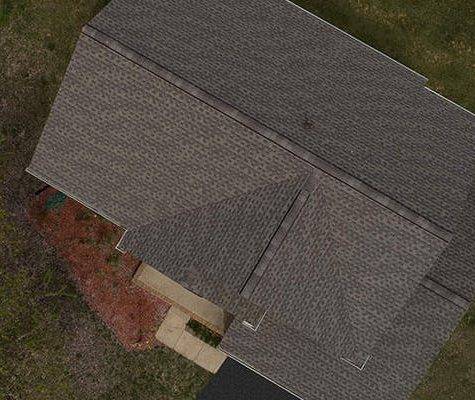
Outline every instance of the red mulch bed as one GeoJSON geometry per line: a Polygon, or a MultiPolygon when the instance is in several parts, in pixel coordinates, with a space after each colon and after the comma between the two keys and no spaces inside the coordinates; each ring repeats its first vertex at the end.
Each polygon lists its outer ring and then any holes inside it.
{"type": "Polygon", "coordinates": [[[131,279],[139,263],[138,261],[128,254],[122,254],[114,248],[123,233],[122,229],[114,225],[73,200],[68,198],[48,211],[46,205],[58,192],[52,188],[48,188],[35,197],[30,206],[29,215],[32,222],[50,244],[56,248],[60,256],[68,262],[71,274],[79,289],[83,294],[88,304],[115,334],[122,345],[129,350],[142,350],[150,348],[157,344],[154,335],[160,321],[165,315],[169,307],[167,303],[132,283],[131,279]]]}

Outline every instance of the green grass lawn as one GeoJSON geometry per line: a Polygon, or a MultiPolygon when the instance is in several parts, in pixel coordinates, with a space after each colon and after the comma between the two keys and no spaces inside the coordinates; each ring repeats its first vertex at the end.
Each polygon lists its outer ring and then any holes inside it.
{"type": "MultiPolygon", "coordinates": [[[[0,0],[0,176],[3,183],[0,192],[0,400],[137,399],[192,399],[210,376],[171,351],[161,349],[140,353],[126,353],[85,305],[67,275],[67,269],[54,253],[30,227],[25,218],[25,201],[41,184],[24,173],[44,124],[66,68],[81,26],[105,4],[107,0],[0,0]]],[[[428,77],[429,86],[475,112],[475,3],[470,1],[443,0],[296,0],[299,4],[428,77]]],[[[475,309],[465,318],[415,394],[412,400],[469,400],[475,392],[475,309]]]]}

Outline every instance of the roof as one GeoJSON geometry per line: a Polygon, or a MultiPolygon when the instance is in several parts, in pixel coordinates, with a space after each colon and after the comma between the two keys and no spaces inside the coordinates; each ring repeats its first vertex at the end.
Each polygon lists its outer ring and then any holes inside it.
{"type": "Polygon", "coordinates": [[[430,271],[429,276],[435,281],[469,301],[475,298],[475,209],[475,181],[474,179],[464,208],[457,218],[457,228],[455,231],[455,235],[450,244],[441,255],[430,271]]]}
{"type": "Polygon", "coordinates": [[[239,2],[210,0],[181,2],[171,0],[131,2],[127,0],[114,0],[90,22],[90,26],[179,76],[278,133],[300,147],[318,156],[448,230],[453,230],[455,217],[463,206],[470,183],[470,164],[474,157],[474,116],[426,89],[424,78],[291,3],[283,0],[243,0],[239,2]]]}
{"type": "Polygon", "coordinates": [[[186,7],[167,0],[114,1],[84,29],[28,171],[126,229],[118,248],[128,251],[200,295],[224,307],[237,317],[222,343],[223,349],[271,380],[305,398],[404,399],[442,345],[475,292],[473,260],[475,212],[466,198],[473,175],[469,168],[474,159],[472,115],[423,87],[426,79],[284,0],[189,2],[186,7]],[[295,25],[295,32],[279,28],[295,25]]]}
{"type": "Polygon", "coordinates": [[[258,375],[239,363],[233,360],[228,358],[217,373],[203,391],[198,395],[197,400],[294,400],[298,400],[293,395],[269,381],[263,377],[258,375]]]}
{"type": "Polygon", "coordinates": [[[156,266],[160,271],[194,292],[227,310],[231,310],[247,280],[265,250],[274,233],[278,228],[305,181],[304,178],[284,181],[269,185],[249,193],[163,219],[159,219],[142,226],[127,230],[119,244],[121,250],[130,252],[145,262],[156,266]]]}
{"type": "Polygon", "coordinates": [[[164,79],[131,61],[90,37],[81,35],[61,87],[29,167],[31,173],[61,189],[126,229],[143,225],[155,220],[214,203],[252,191],[261,187],[305,174],[306,166],[286,151],[274,145],[260,135],[180,89],[164,79]]]}
{"type": "Polygon", "coordinates": [[[414,295],[397,316],[392,325],[375,347],[369,359],[361,370],[321,348],[314,340],[301,336],[297,330],[290,326],[281,324],[270,318],[265,318],[256,332],[238,322],[234,321],[219,347],[237,359],[269,377],[275,382],[285,387],[298,397],[307,400],[334,399],[363,400],[396,400],[407,399],[409,393],[416,386],[458,322],[464,310],[423,287],[419,286],[414,295]]]}
{"type": "Polygon", "coordinates": [[[439,255],[447,245],[445,241],[422,229],[325,174],[318,174],[306,200],[279,247],[272,256],[259,282],[247,299],[267,311],[266,319],[270,316],[282,324],[286,324],[313,341],[323,350],[338,357],[365,359],[369,355],[380,338],[391,327],[395,317],[410,298],[439,255]]]}

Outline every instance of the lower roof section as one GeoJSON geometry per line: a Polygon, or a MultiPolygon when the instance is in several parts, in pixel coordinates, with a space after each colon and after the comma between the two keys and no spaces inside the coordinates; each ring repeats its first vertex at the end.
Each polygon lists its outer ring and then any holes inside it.
{"type": "Polygon", "coordinates": [[[302,177],[265,186],[249,193],[166,218],[154,220],[143,226],[127,230],[117,247],[121,250],[130,252],[138,258],[148,263],[166,275],[200,296],[214,303],[229,312],[233,312],[239,294],[281,223],[306,179],[302,177]]]}
{"type": "Polygon", "coordinates": [[[268,378],[306,400],[406,400],[409,394],[416,386],[458,322],[463,313],[464,309],[448,302],[443,298],[419,285],[417,292],[394,321],[391,329],[387,331],[364,364],[355,366],[326,352],[318,343],[303,337],[290,327],[280,324],[268,316],[263,320],[258,330],[253,331],[235,320],[220,345],[221,349],[268,378]]]}
{"type": "Polygon", "coordinates": [[[279,247],[271,256],[259,282],[250,296],[249,300],[275,316],[277,320],[313,340],[335,356],[363,359],[369,354],[385,332],[393,328],[394,319],[416,291],[419,284],[447,244],[443,241],[338,181],[324,174],[315,175],[314,187],[279,247]]]}
{"type": "Polygon", "coordinates": [[[454,217],[464,204],[471,178],[469,169],[475,156],[474,139],[475,116],[422,87],[425,80],[399,64],[287,1],[279,0],[203,0],[199,1],[151,0],[113,0],[89,25],[177,75],[276,132],[301,148],[328,162],[451,232],[454,217]]]}
{"type": "Polygon", "coordinates": [[[297,398],[288,392],[237,362],[228,358],[210,383],[198,396],[197,400],[297,400],[297,398]]]}

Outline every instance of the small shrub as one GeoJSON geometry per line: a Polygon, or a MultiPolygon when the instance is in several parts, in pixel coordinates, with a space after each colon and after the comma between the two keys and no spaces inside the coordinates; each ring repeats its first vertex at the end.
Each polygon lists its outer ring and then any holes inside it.
{"type": "Polygon", "coordinates": [[[86,208],[84,208],[77,212],[75,219],[78,221],[86,221],[92,219],[94,215],[94,213],[90,210],[86,208]]]}
{"type": "Polygon", "coordinates": [[[84,244],[92,245],[96,245],[97,243],[97,242],[94,238],[88,237],[84,237],[86,238],[81,238],[79,239],[79,243],[84,244]]]}
{"type": "Polygon", "coordinates": [[[99,243],[99,244],[110,245],[114,243],[115,241],[115,236],[114,232],[110,231],[106,231],[104,232],[100,232],[99,243]]]}
{"type": "Polygon", "coordinates": [[[468,328],[469,327],[475,326],[475,311],[469,311],[464,317],[462,320],[462,324],[463,326],[468,328]]]}
{"type": "Polygon", "coordinates": [[[222,339],[221,336],[214,332],[210,329],[196,320],[191,319],[187,324],[188,329],[192,334],[200,339],[204,342],[214,347],[218,346],[222,339]]]}
{"type": "Polygon", "coordinates": [[[51,210],[56,209],[62,206],[65,202],[67,198],[66,195],[61,192],[56,192],[47,199],[45,207],[47,211],[51,210]]]}
{"type": "Polygon", "coordinates": [[[112,252],[107,258],[107,263],[110,265],[115,266],[119,266],[121,258],[120,254],[117,252],[112,252]]]}
{"type": "Polygon", "coordinates": [[[5,0],[0,3],[0,26],[5,25],[12,10],[12,0],[5,0]]]}
{"type": "Polygon", "coordinates": [[[55,50],[56,46],[55,42],[51,40],[46,40],[45,42],[45,46],[48,50],[53,51],[55,50]]]}

